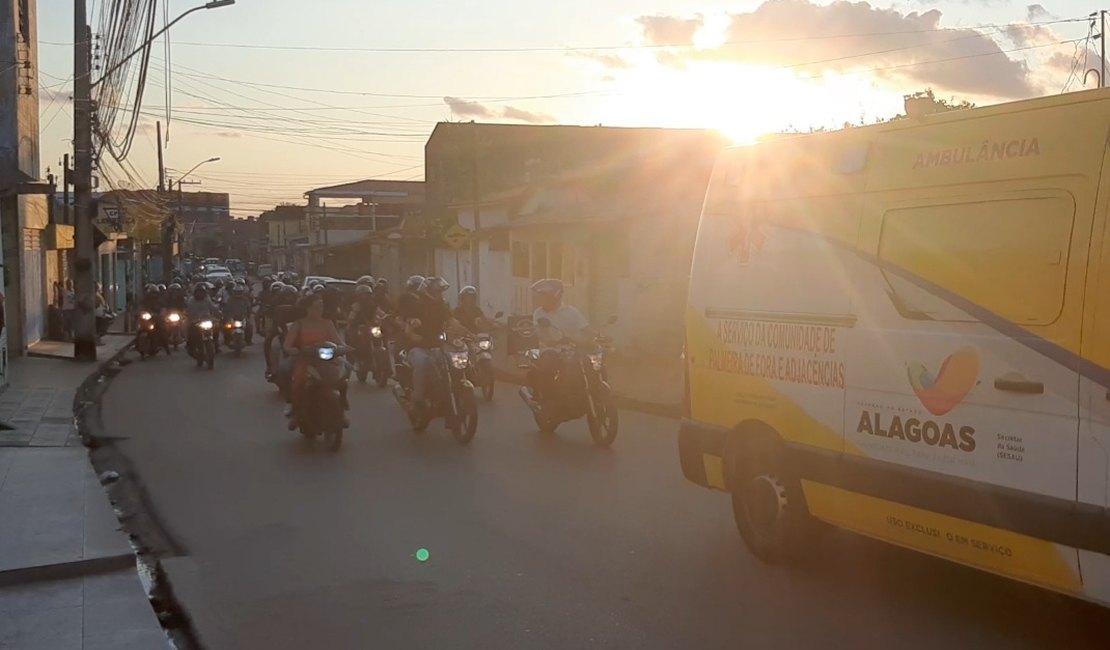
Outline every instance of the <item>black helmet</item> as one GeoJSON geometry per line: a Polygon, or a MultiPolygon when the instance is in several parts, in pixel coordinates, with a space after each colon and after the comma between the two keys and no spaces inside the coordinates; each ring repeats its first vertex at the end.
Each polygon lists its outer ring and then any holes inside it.
{"type": "Polygon", "coordinates": [[[223,281],[220,279],[216,279],[213,284],[214,288],[219,289],[223,287],[223,281]]]}
{"type": "Polygon", "coordinates": [[[426,279],[422,287],[425,292],[440,295],[448,289],[450,288],[450,284],[443,278],[439,276],[431,276],[426,279]]]}
{"type": "Polygon", "coordinates": [[[426,277],[419,275],[412,275],[406,280],[405,285],[406,291],[415,292],[420,290],[426,281],[426,277]]]}
{"type": "Polygon", "coordinates": [[[325,292],[326,288],[325,284],[321,282],[317,282],[310,286],[310,293],[315,294],[325,292]]]}
{"type": "Polygon", "coordinates": [[[282,284],[280,288],[281,292],[285,294],[298,294],[297,288],[293,286],[288,284],[282,284]]]}
{"type": "Polygon", "coordinates": [[[199,300],[207,297],[207,289],[205,285],[207,283],[198,283],[194,289],[194,298],[199,300]]]}
{"type": "Polygon", "coordinates": [[[237,284],[232,286],[231,292],[236,295],[241,295],[247,292],[245,286],[237,284]]]}
{"type": "Polygon", "coordinates": [[[355,293],[363,294],[367,294],[372,293],[372,289],[370,285],[366,284],[358,284],[355,288],[355,293]]]}
{"type": "Polygon", "coordinates": [[[460,299],[465,296],[474,296],[475,298],[479,295],[477,289],[473,286],[467,285],[460,290],[458,295],[460,299]]]}
{"type": "Polygon", "coordinates": [[[551,294],[561,296],[564,290],[564,284],[562,280],[555,278],[546,278],[537,281],[531,286],[531,290],[535,293],[540,294],[551,294]]]}
{"type": "Polygon", "coordinates": [[[165,291],[167,288],[165,284],[159,284],[157,288],[159,292],[165,291]]]}
{"type": "Polygon", "coordinates": [[[156,292],[157,288],[155,284],[151,283],[149,283],[144,286],[144,292],[147,293],[152,293],[156,292]]]}
{"type": "Polygon", "coordinates": [[[182,289],[182,285],[181,284],[177,282],[172,282],[168,287],[169,290],[178,291],[182,289]]]}
{"type": "Polygon", "coordinates": [[[276,280],[270,284],[269,289],[272,292],[276,292],[280,290],[287,285],[279,280],[276,280]]]}
{"type": "Polygon", "coordinates": [[[356,284],[359,285],[373,285],[374,281],[373,277],[369,275],[363,275],[358,278],[356,284]]]}

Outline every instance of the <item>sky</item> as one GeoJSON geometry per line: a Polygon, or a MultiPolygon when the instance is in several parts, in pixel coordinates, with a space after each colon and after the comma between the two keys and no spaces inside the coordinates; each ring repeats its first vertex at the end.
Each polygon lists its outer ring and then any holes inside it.
{"type": "MultiPolygon", "coordinates": [[[[193,13],[171,29],[168,103],[166,53],[162,42],[154,49],[133,146],[122,165],[104,158],[99,188],[156,186],[155,120],[163,123],[167,173],[172,179],[202,160],[221,157],[190,174],[187,189],[230,192],[234,217],[256,215],[280,202],[301,202],[309,189],[363,178],[423,179],[423,146],[437,121],[464,121],[715,128],[739,143],[769,132],[836,127],[892,117],[901,111],[903,95],[932,88],[937,96],[989,104],[1082,89],[1082,70],[1098,63],[1086,16],[1101,7],[1092,0],[1044,0],[1038,4],[1008,0],[955,0],[951,2],[829,2],[822,0],[700,2],[693,0],[564,0],[555,4],[521,0],[485,0],[475,3],[441,0],[238,0],[234,6],[193,13]]],[[[73,0],[38,0],[42,166],[57,170],[63,154],[71,150],[73,0]]],[[[94,32],[109,0],[87,0],[94,32]]],[[[170,18],[203,1],[169,0],[170,18]]],[[[121,138],[134,97],[132,91],[113,133],[121,138]]]]}

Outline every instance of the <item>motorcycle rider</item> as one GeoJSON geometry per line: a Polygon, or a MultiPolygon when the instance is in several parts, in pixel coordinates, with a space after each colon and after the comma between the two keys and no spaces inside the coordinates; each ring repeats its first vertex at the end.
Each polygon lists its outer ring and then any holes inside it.
{"type": "Polygon", "coordinates": [[[492,329],[492,322],[485,317],[478,300],[478,290],[472,286],[464,286],[458,294],[458,305],[453,312],[454,317],[465,329],[474,334],[492,329]]]}
{"type": "Polygon", "coordinates": [[[214,324],[219,322],[219,308],[209,297],[205,283],[199,283],[194,290],[193,298],[186,307],[186,317],[188,324],[186,347],[190,355],[195,355],[200,341],[200,334],[199,323],[204,320],[212,320],[214,324]]]}
{"type": "Polygon", "coordinates": [[[291,388],[291,401],[286,411],[289,429],[294,430],[297,425],[297,414],[301,406],[306,378],[307,367],[310,361],[300,355],[301,349],[330,341],[343,346],[343,341],[336,328],[334,322],[324,317],[324,305],[323,296],[319,293],[310,293],[300,300],[298,307],[302,315],[290,326],[283,343],[283,351],[288,355],[294,357],[291,388]]]}
{"type": "Polygon", "coordinates": [[[141,309],[151,314],[154,327],[153,333],[152,349],[156,351],[160,348],[164,350],[166,354],[170,354],[170,349],[163,324],[164,310],[166,306],[166,296],[157,284],[148,284],[144,289],[144,293],[141,303],[141,309]]]}
{"type": "Polygon", "coordinates": [[[546,278],[533,283],[531,289],[538,305],[533,314],[533,322],[538,343],[542,351],[536,364],[530,369],[526,378],[526,388],[529,398],[534,400],[540,395],[553,390],[556,377],[562,364],[562,358],[554,346],[567,341],[582,341],[589,338],[589,323],[576,307],[562,303],[564,288],[562,280],[554,278],[546,278]]]}
{"type": "MultiPolygon", "coordinates": [[[[232,284],[228,299],[223,302],[223,312],[226,319],[231,320],[238,320],[244,323],[245,342],[249,345],[253,335],[253,324],[250,317],[251,304],[245,286],[238,284],[232,284]]],[[[225,330],[225,339],[230,344],[230,330],[225,330]]]]}
{"type": "Polygon", "coordinates": [[[444,294],[450,285],[442,277],[432,276],[424,281],[416,297],[407,303],[402,317],[405,321],[404,339],[409,346],[408,358],[413,370],[413,388],[411,404],[412,408],[427,408],[428,382],[435,371],[433,354],[440,349],[441,342],[440,337],[449,330],[460,328],[459,324],[452,316],[450,308],[444,298],[444,294]]]}
{"type": "Polygon", "coordinates": [[[274,354],[273,345],[274,339],[279,339],[279,345],[286,335],[289,325],[298,319],[299,314],[297,306],[298,292],[296,288],[290,285],[282,283],[276,283],[271,287],[272,301],[270,316],[270,324],[264,343],[264,348],[267,364],[267,378],[272,379],[279,370],[278,355],[274,354]]]}
{"type": "Polygon", "coordinates": [[[388,281],[384,278],[378,278],[375,283],[373,288],[373,292],[379,309],[386,313],[393,313],[395,309],[395,305],[391,295],[388,281]]]}
{"type": "Polygon", "coordinates": [[[165,306],[169,309],[184,312],[187,305],[187,298],[183,287],[179,282],[174,282],[168,286],[165,301],[165,306]]]}

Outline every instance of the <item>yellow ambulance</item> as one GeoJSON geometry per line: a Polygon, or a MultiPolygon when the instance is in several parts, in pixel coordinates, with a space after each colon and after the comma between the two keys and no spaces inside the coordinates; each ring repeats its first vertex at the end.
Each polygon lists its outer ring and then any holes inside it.
{"type": "Polygon", "coordinates": [[[687,315],[685,413],[678,437],[683,475],[698,485],[730,492],[738,530],[751,551],[768,562],[787,558],[814,542],[810,530],[821,522],[1078,597],[1110,605],[1110,180],[1110,90],[1095,90],[807,136],[781,138],[724,152],[716,165],[706,197],[692,267],[687,315]]]}

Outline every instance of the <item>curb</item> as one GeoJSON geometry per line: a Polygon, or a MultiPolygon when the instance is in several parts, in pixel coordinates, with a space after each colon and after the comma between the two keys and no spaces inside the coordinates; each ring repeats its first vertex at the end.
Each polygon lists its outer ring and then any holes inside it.
{"type": "Polygon", "coordinates": [[[85,577],[137,567],[135,553],[129,553],[93,558],[4,570],[0,570],[0,588],[39,582],[85,577]]]}
{"type": "MultiPolygon", "coordinates": [[[[642,400],[614,391],[613,395],[619,407],[630,410],[657,416],[677,419],[681,417],[681,406],[677,404],[663,404],[642,400]]],[[[500,381],[517,385],[523,385],[523,377],[510,371],[494,366],[494,372],[495,378],[500,381]]]]}
{"type": "Polygon", "coordinates": [[[79,434],[88,451],[90,463],[98,473],[98,463],[110,465],[106,468],[117,472],[120,478],[103,489],[117,511],[125,511],[129,516],[127,521],[120,520],[121,527],[129,537],[135,550],[130,559],[139,573],[148,575],[149,583],[144,585],[149,603],[163,631],[177,649],[204,648],[188,614],[177,598],[160,558],[186,555],[169,537],[154,513],[140,478],[125,455],[114,446],[112,437],[106,435],[101,415],[102,401],[114,378],[122,369],[116,362],[134,347],[133,340],[101,364],[97,371],[89,375],[78,388],[74,401],[74,415],[79,434]]]}

